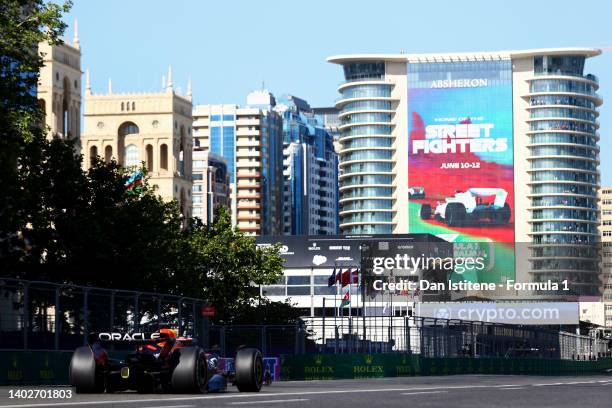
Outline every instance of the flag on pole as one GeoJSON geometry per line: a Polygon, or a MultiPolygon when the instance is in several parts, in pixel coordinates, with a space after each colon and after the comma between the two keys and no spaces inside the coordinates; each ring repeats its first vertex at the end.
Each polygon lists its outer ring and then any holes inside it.
{"type": "Polygon", "coordinates": [[[358,284],[359,278],[359,273],[357,268],[349,268],[341,274],[341,278],[340,279],[342,286],[342,287],[353,284],[358,284]]]}
{"type": "Polygon", "coordinates": [[[350,276],[351,284],[358,284],[359,282],[359,269],[355,268],[351,273],[350,276]]]}
{"type": "Polygon", "coordinates": [[[141,170],[135,170],[128,178],[125,182],[124,186],[128,194],[133,195],[138,194],[142,191],[143,187],[143,176],[141,170]]]}
{"type": "Polygon", "coordinates": [[[328,279],[328,287],[332,287],[336,282],[337,281],[336,272],[336,265],[334,265],[334,269],[333,269],[332,273],[328,279]]]}
{"type": "Polygon", "coordinates": [[[348,307],[350,304],[350,289],[345,291],[340,305],[340,308],[348,307]]]}
{"type": "Polygon", "coordinates": [[[348,286],[350,282],[350,278],[351,268],[348,268],[348,269],[340,274],[339,280],[341,284],[342,287],[348,286]]]}

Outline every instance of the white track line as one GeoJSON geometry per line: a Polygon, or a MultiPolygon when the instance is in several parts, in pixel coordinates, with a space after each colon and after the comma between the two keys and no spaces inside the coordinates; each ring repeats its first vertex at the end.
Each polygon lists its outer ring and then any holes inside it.
{"type": "Polygon", "coordinates": [[[261,404],[282,403],[310,401],[307,399],[286,399],[282,400],[270,400],[256,401],[238,402],[234,402],[227,404],[230,405],[244,405],[261,404]]]}
{"type": "MultiPolygon", "coordinates": [[[[328,394],[344,394],[359,393],[382,392],[401,392],[439,390],[470,389],[479,388],[496,388],[524,386],[528,386],[530,384],[505,384],[501,385],[476,385],[454,386],[421,387],[399,388],[367,389],[350,389],[336,390],[310,391],[266,393],[257,394],[253,393],[237,393],[218,395],[195,396],[189,397],[158,398],[154,399],[112,400],[73,402],[63,402],[31,404],[0,405],[0,408],[25,408],[71,406],[104,405],[118,404],[123,405],[135,403],[161,403],[187,401],[194,401],[214,399],[245,398],[262,398],[271,397],[317,395],[328,394]]],[[[537,384],[533,386],[569,385],[580,384],[593,384],[599,382],[594,380],[592,381],[559,383],[537,384]]]]}
{"type": "MultiPolygon", "coordinates": [[[[195,405],[173,405],[169,406],[163,406],[163,408],[186,408],[195,407],[195,405]]],[[[161,408],[158,406],[152,406],[150,407],[140,407],[143,408],[161,408]]]]}
{"type": "Polygon", "coordinates": [[[407,393],[403,393],[400,395],[410,395],[429,394],[435,394],[446,393],[449,391],[424,391],[420,392],[415,392],[407,393]]]}

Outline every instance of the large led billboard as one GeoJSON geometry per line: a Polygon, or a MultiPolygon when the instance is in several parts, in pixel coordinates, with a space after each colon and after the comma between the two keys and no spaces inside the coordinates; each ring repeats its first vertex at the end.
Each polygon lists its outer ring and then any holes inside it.
{"type": "Polygon", "coordinates": [[[454,280],[501,283],[514,278],[514,199],[512,101],[512,73],[510,60],[408,63],[408,125],[409,129],[408,178],[409,195],[408,199],[409,229],[410,233],[430,233],[444,238],[456,244],[455,251],[464,255],[485,254],[488,260],[487,267],[477,272],[465,273],[452,272],[450,278],[454,280]]]}

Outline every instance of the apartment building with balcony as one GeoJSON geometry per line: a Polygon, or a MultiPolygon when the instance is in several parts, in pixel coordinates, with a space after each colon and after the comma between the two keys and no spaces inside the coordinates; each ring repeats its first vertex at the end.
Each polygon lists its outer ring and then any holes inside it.
{"type": "Polygon", "coordinates": [[[231,210],[233,223],[241,230],[251,235],[262,235],[277,234],[281,233],[282,211],[281,197],[282,189],[282,137],[281,118],[273,109],[275,103],[273,95],[266,91],[257,91],[247,96],[247,104],[243,107],[231,104],[199,105],[194,108],[193,114],[194,144],[195,148],[211,152],[226,159],[229,176],[231,210]]]}

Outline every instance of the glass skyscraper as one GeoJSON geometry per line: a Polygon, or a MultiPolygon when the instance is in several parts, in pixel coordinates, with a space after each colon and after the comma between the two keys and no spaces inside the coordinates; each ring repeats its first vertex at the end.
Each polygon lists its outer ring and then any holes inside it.
{"type": "Polygon", "coordinates": [[[284,190],[283,195],[283,234],[288,235],[325,235],[336,234],[338,229],[338,156],[334,149],[333,137],[324,126],[315,116],[309,104],[302,99],[291,95],[286,95],[280,99],[275,109],[282,115],[283,127],[284,190]]]}

